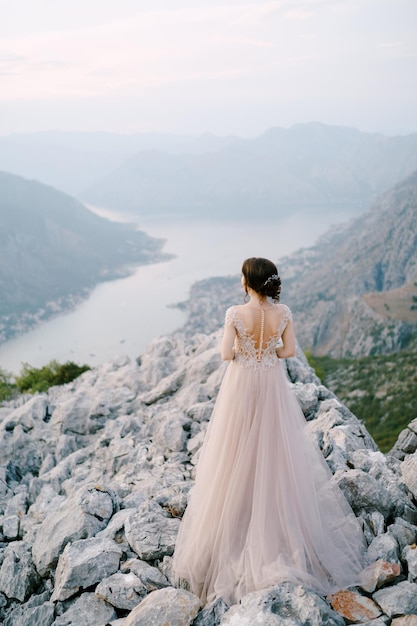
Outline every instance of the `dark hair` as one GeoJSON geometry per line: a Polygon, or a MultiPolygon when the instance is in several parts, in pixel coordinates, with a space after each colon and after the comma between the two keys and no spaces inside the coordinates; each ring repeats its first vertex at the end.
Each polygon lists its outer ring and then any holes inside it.
{"type": "Polygon", "coordinates": [[[254,257],[244,260],[242,267],[242,272],[245,282],[245,290],[247,294],[247,288],[251,288],[262,297],[270,297],[275,301],[279,301],[281,289],[281,282],[276,265],[267,259],[254,257]]]}

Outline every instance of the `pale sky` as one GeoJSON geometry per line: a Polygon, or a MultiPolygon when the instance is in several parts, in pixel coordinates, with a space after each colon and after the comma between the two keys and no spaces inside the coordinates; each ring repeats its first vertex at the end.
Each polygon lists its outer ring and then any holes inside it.
{"type": "Polygon", "coordinates": [[[44,130],[68,130],[130,132],[212,133],[254,136],[273,126],[289,126],[298,122],[318,121],[356,127],[361,130],[391,133],[417,132],[417,0],[273,0],[269,1],[221,0],[0,0],[0,134],[44,130]]]}

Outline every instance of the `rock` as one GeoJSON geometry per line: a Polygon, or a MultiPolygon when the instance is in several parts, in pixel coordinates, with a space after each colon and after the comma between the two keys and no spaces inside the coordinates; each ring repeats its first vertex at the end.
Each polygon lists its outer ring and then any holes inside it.
{"type": "Polygon", "coordinates": [[[394,523],[389,526],[387,530],[397,539],[399,547],[401,553],[406,545],[410,545],[417,542],[417,527],[409,523],[401,518],[397,517],[394,523]]]}
{"type": "Polygon", "coordinates": [[[157,568],[144,561],[137,559],[129,559],[123,562],[120,567],[122,571],[127,573],[132,572],[135,574],[145,588],[147,592],[149,592],[169,586],[171,586],[165,575],[157,568]]]}
{"type": "Polygon", "coordinates": [[[306,419],[312,418],[317,407],[318,403],[318,386],[313,383],[307,383],[297,382],[293,384],[293,390],[301,407],[301,408],[306,419]]]}
{"type": "Polygon", "coordinates": [[[360,573],[361,588],[368,593],[372,593],[378,588],[394,580],[400,575],[401,568],[399,563],[390,563],[382,559],[379,559],[371,564],[360,573]]]}
{"type": "Polygon", "coordinates": [[[211,603],[205,606],[198,614],[193,623],[193,626],[219,626],[223,617],[229,608],[227,604],[220,598],[211,603]]]}
{"type": "Polygon", "coordinates": [[[31,593],[33,593],[39,584],[40,578],[36,570],[32,559],[31,546],[27,543],[23,541],[9,543],[5,551],[4,556],[0,571],[0,590],[6,597],[24,602],[31,593]]]}
{"type": "Polygon", "coordinates": [[[382,614],[379,618],[362,623],[361,622],[361,626],[387,626],[390,622],[388,617],[383,615],[382,614]]]}
{"type": "Polygon", "coordinates": [[[170,626],[187,626],[191,625],[198,612],[200,605],[200,601],[198,597],[191,593],[185,590],[168,587],[168,588],[158,590],[151,593],[129,614],[125,622],[125,626],[162,626],[162,624],[166,624],[170,626]]]}
{"type": "Polygon", "coordinates": [[[411,492],[417,501],[417,452],[415,452],[409,456],[402,462],[401,466],[402,480],[403,482],[411,492]]]}
{"type": "Polygon", "coordinates": [[[132,573],[122,573],[118,572],[100,582],[95,591],[96,596],[104,600],[116,608],[130,610],[135,608],[147,593],[147,589],[136,575],[132,573]]]}
{"type": "Polygon", "coordinates": [[[409,615],[401,617],[395,618],[391,621],[391,626],[417,626],[417,615],[409,615]]]}
{"type": "Polygon", "coordinates": [[[382,589],[376,592],[372,596],[374,600],[381,608],[384,613],[390,617],[394,617],[417,613],[417,584],[406,581],[403,581],[394,586],[382,589]]]}
{"type": "Polygon", "coordinates": [[[337,482],[351,506],[356,513],[363,511],[372,511],[376,510],[383,514],[386,520],[390,515],[392,510],[392,502],[388,490],[370,475],[359,469],[353,469],[345,472],[338,472],[335,476],[337,482]]]}
{"type": "Polygon", "coordinates": [[[408,575],[408,581],[416,583],[417,581],[417,544],[413,544],[405,547],[402,553],[402,558],[406,561],[407,565],[408,575]]]}
{"type": "Polygon", "coordinates": [[[103,626],[109,622],[117,618],[116,610],[109,604],[89,592],[90,593],[84,593],[73,602],[66,611],[53,622],[53,626],[103,626]]]}
{"type": "Polygon", "coordinates": [[[379,607],[371,599],[349,590],[342,590],[327,597],[327,600],[335,611],[336,611],[349,623],[361,623],[378,618],[382,613],[379,607]]]}
{"type": "Polygon", "coordinates": [[[50,514],[40,526],[33,547],[33,558],[37,569],[42,576],[46,576],[51,569],[55,567],[59,555],[68,543],[84,538],[92,537],[106,526],[113,513],[114,504],[112,495],[95,486],[90,488],[83,489],[69,498],[60,506],[58,510],[50,514]]]}
{"type": "Polygon", "coordinates": [[[370,544],[376,536],[381,536],[385,531],[385,520],[383,515],[377,511],[370,512],[365,512],[361,513],[359,517],[363,520],[363,530],[367,543],[370,544]]]}
{"type": "Polygon", "coordinates": [[[4,626],[51,626],[55,618],[55,607],[53,603],[49,601],[50,592],[46,592],[37,596],[33,596],[29,601],[13,610],[7,617],[4,622],[4,626]]]}
{"type": "Polygon", "coordinates": [[[51,601],[63,601],[74,595],[81,589],[87,588],[118,571],[122,550],[116,543],[110,539],[93,537],[85,540],[80,540],[66,546],[58,562],[55,578],[55,586],[51,601]]]}
{"type": "Polygon", "coordinates": [[[156,503],[149,501],[140,505],[136,513],[131,515],[126,521],[125,526],[126,537],[128,542],[131,547],[142,560],[150,560],[161,559],[166,555],[172,555],[174,550],[175,542],[180,522],[178,519],[170,518],[165,515],[163,509],[156,503]]]}
{"type": "Polygon", "coordinates": [[[287,581],[269,589],[250,593],[243,597],[239,605],[232,606],[224,615],[221,622],[221,626],[253,626],[257,624],[264,626],[300,626],[300,624],[307,624],[311,626],[345,626],[345,622],[341,616],[330,608],[320,596],[300,585],[287,581]]]}
{"type": "Polygon", "coordinates": [[[2,524],[4,536],[8,541],[18,539],[19,535],[21,518],[26,514],[27,506],[27,495],[25,491],[17,494],[9,500],[6,507],[2,524]]]}
{"type": "Polygon", "coordinates": [[[389,531],[382,535],[375,537],[369,546],[367,554],[370,562],[381,559],[389,562],[390,563],[395,563],[399,562],[399,549],[397,541],[389,531]]]}

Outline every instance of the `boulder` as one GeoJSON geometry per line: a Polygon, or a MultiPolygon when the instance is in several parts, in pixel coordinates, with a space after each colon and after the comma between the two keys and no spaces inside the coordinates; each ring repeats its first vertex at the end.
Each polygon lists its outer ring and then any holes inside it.
{"type": "Polygon", "coordinates": [[[223,617],[229,608],[227,604],[220,598],[212,602],[207,605],[201,610],[199,612],[193,623],[193,626],[219,626],[223,617]]]}
{"type": "Polygon", "coordinates": [[[361,588],[367,593],[371,593],[380,587],[395,580],[401,574],[401,568],[399,563],[391,563],[381,559],[379,559],[372,563],[360,573],[361,588]]]}
{"type": "Polygon", "coordinates": [[[95,590],[96,596],[104,600],[116,608],[121,609],[130,610],[134,609],[147,594],[147,589],[136,575],[132,573],[123,573],[117,572],[101,581],[97,586],[95,590]]]}
{"type": "Polygon", "coordinates": [[[307,624],[311,626],[346,626],[341,615],[334,611],[330,607],[320,596],[300,585],[287,581],[269,589],[250,593],[242,598],[240,604],[232,606],[224,615],[221,622],[221,626],[251,626],[258,624],[265,626],[300,626],[300,624],[307,624]]]}
{"type": "Polygon", "coordinates": [[[72,602],[62,615],[56,618],[55,622],[53,622],[53,626],[103,626],[108,623],[117,618],[117,614],[114,608],[109,604],[103,600],[97,597],[94,593],[89,592],[83,594],[72,602]]]}
{"type": "Polygon", "coordinates": [[[29,601],[13,610],[6,618],[4,622],[4,626],[51,626],[55,618],[55,607],[53,603],[49,601],[50,594],[48,591],[36,596],[33,596],[29,601]]]}
{"type": "Polygon", "coordinates": [[[406,581],[402,581],[396,585],[382,589],[376,592],[372,596],[374,600],[381,608],[383,612],[391,618],[399,616],[413,614],[417,613],[417,584],[406,581]]]}
{"type": "Polygon", "coordinates": [[[157,559],[161,559],[166,555],[172,555],[174,550],[175,542],[179,526],[179,520],[167,516],[162,508],[156,503],[151,501],[147,501],[138,507],[137,512],[131,515],[125,522],[125,531],[127,540],[132,549],[141,559],[151,561],[157,559]]]}
{"type": "Polygon", "coordinates": [[[96,486],[84,489],[70,497],[55,511],[48,515],[39,528],[33,547],[33,558],[37,569],[41,576],[46,576],[55,566],[60,554],[68,543],[81,539],[92,537],[98,532],[106,527],[109,520],[112,516],[115,505],[112,494],[96,486]]]}
{"type": "Polygon", "coordinates": [[[350,590],[342,590],[327,597],[328,601],[334,610],[338,612],[348,623],[361,623],[373,620],[379,617],[382,613],[380,609],[373,600],[350,590]]]}
{"type": "Polygon", "coordinates": [[[134,573],[148,593],[149,592],[169,586],[171,586],[165,575],[157,568],[144,561],[133,558],[123,562],[120,567],[122,572],[130,573],[129,572],[134,573]]]}
{"type": "Polygon", "coordinates": [[[402,559],[407,563],[408,581],[416,583],[417,581],[417,546],[415,543],[405,547],[402,553],[402,559]]]}
{"type": "Polygon", "coordinates": [[[30,594],[34,592],[39,584],[40,578],[33,562],[31,548],[30,544],[23,541],[9,543],[5,550],[0,572],[0,590],[8,599],[15,599],[24,602],[30,594]]]}
{"type": "Polygon", "coordinates": [[[81,589],[85,589],[109,576],[118,570],[122,550],[113,540],[105,538],[93,538],[77,541],[67,545],[59,559],[55,576],[55,586],[51,601],[63,601],[76,594],[81,589]]]}
{"type": "Polygon", "coordinates": [[[128,616],[124,626],[160,626],[164,624],[171,626],[190,626],[197,614],[200,607],[200,601],[198,597],[191,593],[182,589],[176,589],[170,587],[151,592],[128,616]]]}

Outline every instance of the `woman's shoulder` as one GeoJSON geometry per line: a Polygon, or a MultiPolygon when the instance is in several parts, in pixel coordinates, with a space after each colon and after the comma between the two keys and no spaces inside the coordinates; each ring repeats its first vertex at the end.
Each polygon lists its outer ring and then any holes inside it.
{"type": "Polygon", "coordinates": [[[283,312],[283,315],[286,319],[291,320],[292,320],[292,313],[289,307],[285,304],[281,303],[277,303],[275,306],[277,307],[277,309],[283,312]]]}

